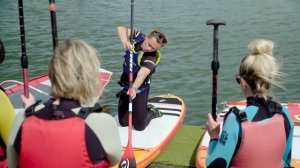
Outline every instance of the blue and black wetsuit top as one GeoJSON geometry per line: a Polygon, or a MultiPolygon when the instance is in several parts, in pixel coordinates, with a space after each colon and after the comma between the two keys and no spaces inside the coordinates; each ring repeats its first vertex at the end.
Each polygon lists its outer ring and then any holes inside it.
{"type": "Polygon", "coordinates": [[[266,101],[262,98],[258,97],[247,97],[247,107],[241,111],[236,108],[231,108],[229,112],[225,116],[222,131],[219,139],[211,139],[209,144],[208,155],[206,161],[207,168],[214,167],[222,168],[225,167],[229,167],[239,165],[248,165],[245,167],[248,167],[254,163],[260,167],[267,167],[263,165],[271,165],[262,159],[260,158],[270,158],[276,161],[275,167],[289,167],[291,160],[291,153],[294,124],[286,108],[275,102],[270,100],[266,101]],[[274,149],[272,149],[275,153],[264,154],[265,151],[269,151],[270,144],[273,144],[276,143],[274,149]],[[263,148],[261,153],[256,150],[260,148],[263,148]],[[251,134],[244,133],[248,131],[253,133],[251,134]],[[279,120],[274,120],[273,118],[279,118],[279,120]],[[273,129],[279,128],[281,131],[273,129]],[[248,146],[245,145],[246,139],[248,146]],[[278,156],[276,160],[274,156],[278,156]],[[263,134],[258,134],[259,131],[263,134]],[[251,144],[257,145],[255,147],[251,144]],[[280,141],[276,140],[280,138],[280,141]],[[246,137],[242,136],[249,135],[246,137]],[[282,150],[278,149],[281,147],[282,150]]]}
{"type": "MultiPolygon", "coordinates": [[[[132,68],[133,76],[133,81],[134,81],[141,67],[145,67],[149,69],[150,70],[150,74],[148,76],[144,81],[141,87],[139,88],[138,88],[140,92],[144,90],[147,86],[148,87],[151,82],[151,77],[154,72],[157,65],[160,60],[160,55],[161,55],[159,50],[157,50],[153,52],[143,52],[142,48],[141,46],[144,41],[146,37],[146,35],[139,31],[134,31],[134,43],[133,60],[133,70],[132,68]]],[[[120,79],[119,84],[123,89],[127,91],[129,84],[129,78],[130,70],[129,72],[130,60],[130,50],[125,51],[123,67],[123,72],[120,79]]]]}

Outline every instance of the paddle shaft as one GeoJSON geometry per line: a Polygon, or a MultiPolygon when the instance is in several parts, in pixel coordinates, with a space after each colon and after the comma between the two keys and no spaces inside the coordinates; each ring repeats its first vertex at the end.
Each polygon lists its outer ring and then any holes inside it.
{"type": "MultiPolygon", "coordinates": [[[[132,103],[133,87],[132,89],[133,81],[133,52],[134,51],[130,50],[130,60],[129,81],[129,115],[128,122],[129,126],[128,135],[128,143],[131,147],[132,135],[132,103]]],[[[134,7],[134,0],[131,0],[131,17],[130,26],[131,30],[130,35],[130,41],[132,45],[133,43],[133,27],[134,7]]]]}
{"type": "MultiPolygon", "coordinates": [[[[133,53],[131,49],[130,52],[130,56],[129,75],[129,107],[128,112],[129,110],[128,121],[128,141],[126,149],[123,154],[122,158],[119,164],[119,168],[136,168],[136,163],[135,158],[132,147],[132,100],[133,90],[132,86],[133,82],[133,53]]],[[[132,45],[133,43],[133,32],[134,34],[133,27],[134,9],[134,0],[131,0],[131,13],[130,30],[131,28],[130,37],[130,41],[132,45]]]]}
{"type": "Polygon", "coordinates": [[[213,86],[212,87],[212,115],[215,120],[216,120],[217,116],[216,115],[217,95],[217,91],[218,75],[218,71],[220,66],[218,58],[218,43],[219,39],[218,34],[218,26],[221,25],[225,25],[227,24],[223,21],[219,20],[209,20],[205,23],[208,25],[212,25],[214,26],[213,39],[213,59],[211,63],[212,75],[213,86]]]}
{"type": "Polygon", "coordinates": [[[5,57],[5,49],[4,44],[0,38],[0,64],[4,61],[5,57]]]}
{"type": "MultiPolygon", "coordinates": [[[[131,49],[130,52],[130,58],[129,62],[130,60],[129,71],[129,114],[132,114],[132,98],[133,90],[132,86],[133,82],[133,53],[131,49]]],[[[130,41],[132,45],[133,43],[133,26],[134,22],[133,24],[134,10],[134,0],[131,0],[131,13],[130,30],[130,41]]],[[[130,122],[129,124],[131,124],[130,122]]]]}
{"type": "Polygon", "coordinates": [[[49,7],[51,19],[52,34],[53,50],[55,50],[55,49],[58,44],[57,29],[56,14],[56,9],[55,0],[49,0],[49,7]]]}
{"type": "Polygon", "coordinates": [[[18,2],[19,12],[20,31],[21,43],[21,53],[22,51],[21,58],[21,62],[23,77],[24,85],[24,94],[27,99],[29,96],[28,78],[28,58],[26,52],[26,47],[25,32],[24,17],[23,4],[23,0],[19,0],[18,2]]]}

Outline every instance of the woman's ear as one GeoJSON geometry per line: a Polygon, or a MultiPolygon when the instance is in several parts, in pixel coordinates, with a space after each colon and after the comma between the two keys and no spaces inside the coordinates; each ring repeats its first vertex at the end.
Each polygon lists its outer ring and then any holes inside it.
{"type": "Polygon", "coordinates": [[[241,83],[241,85],[244,90],[247,90],[248,86],[248,84],[242,77],[240,81],[241,83]]]}

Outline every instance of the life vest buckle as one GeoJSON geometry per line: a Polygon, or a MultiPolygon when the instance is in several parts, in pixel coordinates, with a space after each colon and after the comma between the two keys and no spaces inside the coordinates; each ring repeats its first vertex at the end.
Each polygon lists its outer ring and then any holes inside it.
{"type": "Polygon", "coordinates": [[[239,115],[242,122],[247,121],[247,116],[246,112],[242,111],[239,111],[239,115]]]}
{"type": "Polygon", "coordinates": [[[33,114],[35,111],[35,107],[40,104],[42,100],[39,100],[37,101],[33,104],[27,108],[25,110],[25,116],[28,117],[32,115],[33,115],[33,114]]]}
{"type": "Polygon", "coordinates": [[[240,122],[248,121],[247,120],[247,116],[246,112],[239,109],[235,106],[229,109],[231,110],[228,111],[231,111],[236,115],[240,122]]]}
{"type": "Polygon", "coordinates": [[[86,118],[89,114],[89,109],[87,108],[81,108],[78,114],[78,116],[82,118],[82,119],[86,119],[86,118]]]}
{"type": "Polygon", "coordinates": [[[95,112],[100,112],[104,109],[102,109],[102,106],[101,106],[97,103],[95,103],[94,107],[82,107],[77,115],[81,118],[84,119],[86,119],[89,114],[95,112]]]}

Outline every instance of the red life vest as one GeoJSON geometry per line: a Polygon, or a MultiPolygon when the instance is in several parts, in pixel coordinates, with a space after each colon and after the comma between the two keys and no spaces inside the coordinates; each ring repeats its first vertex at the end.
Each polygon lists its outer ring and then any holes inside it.
{"type": "Polygon", "coordinates": [[[0,168],[7,168],[8,167],[7,163],[7,159],[5,158],[5,154],[3,148],[2,150],[2,146],[0,146],[0,168]]]}
{"type": "Polygon", "coordinates": [[[7,160],[8,159],[3,159],[5,160],[1,160],[0,163],[0,168],[7,168],[8,167],[7,160]]]}
{"type": "Polygon", "coordinates": [[[75,117],[59,120],[44,120],[34,116],[31,116],[26,118],[22,125],[21,143],[21,147],[19,163],[20,168],[66,168],[105,168],[109,166],[108,159],[96,164],[92,163],[91,159],[89,158],[86,146],[85,137],[85,120],[79,117],[75,117]]]}
{"type": "Polygon", "coordinates": [[[241,143],[236,155],[232,162],[232,168],[242,167],[243,168],[254,168],[258,167],[269,168],[282,168],[283,166],[282,158],[285,150],[286,144],[285,146],[286,140],[285,136],[284,119],[281,114],[275,114],[269,121],[262,123],[253,122],[249,121],[245,121],[241,123],[242,129],[242,134],[241,143]]]}

